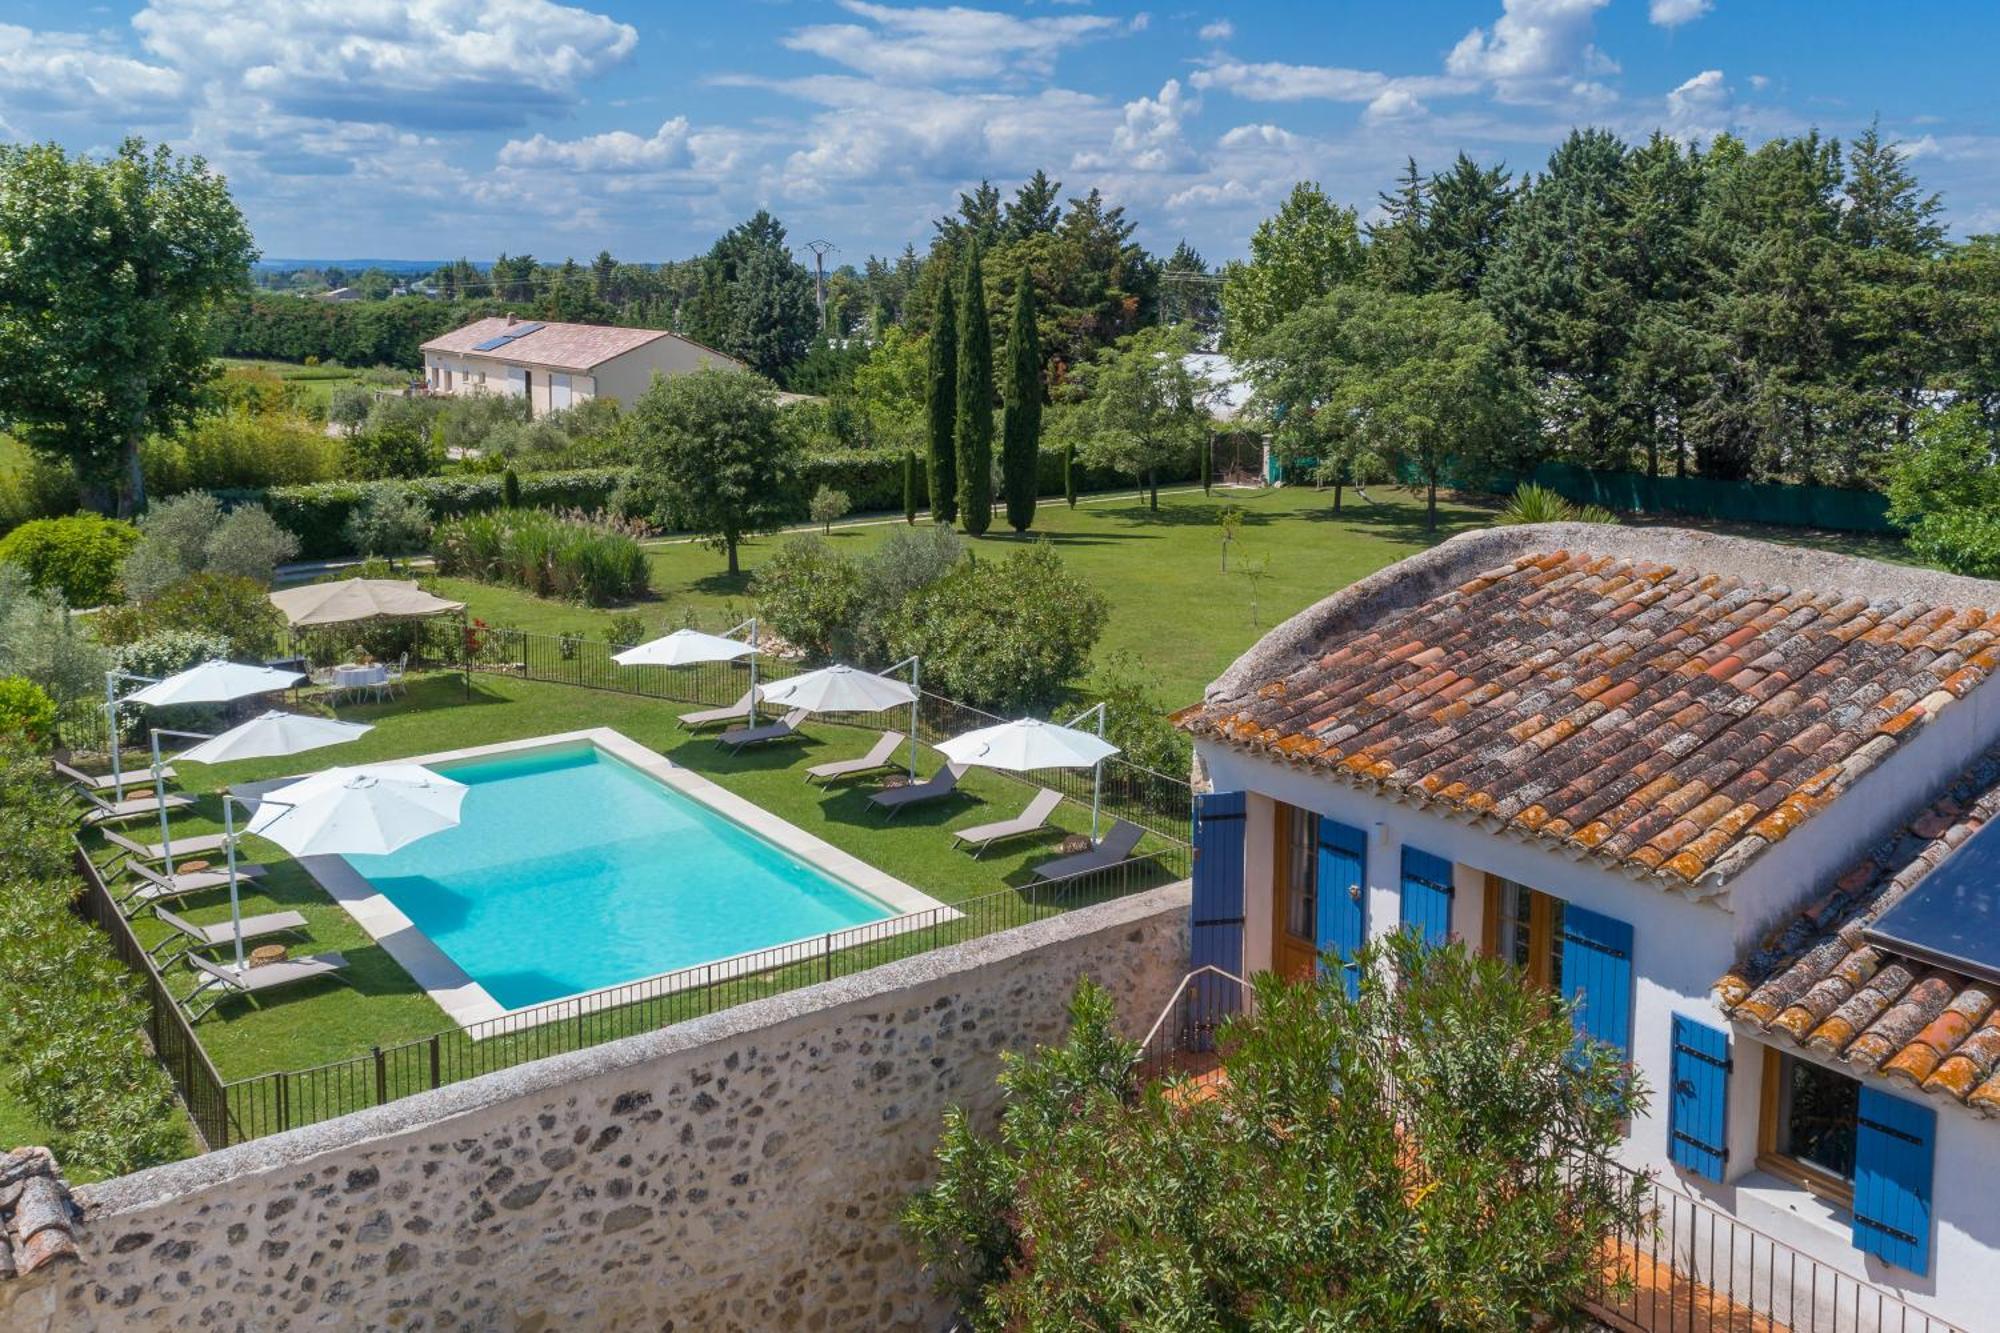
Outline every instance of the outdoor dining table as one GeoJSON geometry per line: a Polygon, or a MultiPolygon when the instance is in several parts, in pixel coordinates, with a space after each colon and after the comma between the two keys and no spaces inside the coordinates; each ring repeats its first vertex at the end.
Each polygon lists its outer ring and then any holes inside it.
{"type": "Polygon", "coordinates": [[[371,690],[379,700],[388,680],[388,669],[386,664],[377,663],[368,665],[352,664],[336,665],[333,669],[333,684],[336,697],[358,696],[371,690]]]}

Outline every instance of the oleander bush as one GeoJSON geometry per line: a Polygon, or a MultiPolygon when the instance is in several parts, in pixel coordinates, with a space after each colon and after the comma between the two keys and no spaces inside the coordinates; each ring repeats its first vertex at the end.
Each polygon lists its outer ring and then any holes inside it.
{"type": "Polygon", "coordinates": [[[650,570],[633,530],[607,518],[521,509],[466,516],[441,525],[434,534],[433,544],[438,573],[515,586],[538,596],[562,598],[597,607],[634,599],[648,592],[650,570]]]}
{"type": "Polygon", "coordinates": [[[0,677],[0,737],[15,737],[38,751],[47,750],[55,741],[58,718],[57,706],[49,694],[33,681],[23,676],[0,677]]]}

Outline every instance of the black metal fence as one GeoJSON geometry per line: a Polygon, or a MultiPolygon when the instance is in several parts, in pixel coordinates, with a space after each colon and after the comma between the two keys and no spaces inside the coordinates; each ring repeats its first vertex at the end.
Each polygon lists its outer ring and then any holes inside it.
{"type": "Polygon", "coordinates": [[[174,1082],[205,1149],[223,1146],[242,1135],[232,1132],[227,1089],[152,959],[135,934],[97,867],[79,841],[75,842],[75,864],[86,888],[77,901],[78,910],[107,934],[115,956],[139,977],[149,1005],[146,1032],[156,1056],[174,1082]]]}
{"type": "Polygon", "coordinates": [[[267,1074],[222,1085],[227,1139],[210,1138],[211,1144],[254,1138],[320,1121],[493,1071],[657,1028],[1162,885],[1180,876],[1150,855],[1071,877],[990,893],[971,900],[862,925],[655,978],[580,995],[304,1070],[267,1074]]]}

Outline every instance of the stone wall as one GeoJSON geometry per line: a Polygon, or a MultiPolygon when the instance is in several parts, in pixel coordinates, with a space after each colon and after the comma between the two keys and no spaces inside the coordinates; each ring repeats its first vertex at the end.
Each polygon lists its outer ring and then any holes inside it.
{"type": "Polygon", "coordinates": [[[463,1083],[374,1110],[75,1191],[84,1209],[77,1265],[0,1286],[0,1328],[31,1330],[358,1327],[414,1329],[936,1329],[946,1316],[894,1222],[904,1199],[927,1179],[942,1109],[954,1102],[993,1112],[998,1053],[1060,1038],[1064,1003],[1079,976],[1092,975],[1118,995],[1130,1031],[1140,1036],[1187,968],[1187,887],[1183,883],[663,1030],[463,1083]]]}

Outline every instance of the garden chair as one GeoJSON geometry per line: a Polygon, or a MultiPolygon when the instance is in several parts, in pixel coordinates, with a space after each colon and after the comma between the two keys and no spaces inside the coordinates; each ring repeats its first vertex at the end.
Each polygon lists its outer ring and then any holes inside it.
{"type": "Polygon", "coordinates": [[[726,707],[703,709],[680,715],[678,721],[684,729],[697,730],[705,726],[730,723],[746,718],[750,711],[754,691],[746,691],[735,703],[726,707]]]}
{"type": "MultiPolygon", "coordinates": [[[[57,774],[86,791],[101,791],[115,788],[121,783],[129,788],[150,783],[154,777],[149,767],[125,770],[122,774],[87,774],[59,760],[52,760],[52,766],[57,774]]],[[[169,765],[163,767],[160,777],[171,781],[176,775],[174,768],[169,765]]]]}
{"type": "MultiPolygon", "coordinates": [[[[127,858],[123,867],[135,876],[138,882],[120,901],[121,906],[132,902],[147,903],[189,895],[228,885],[229,875],[226,869],[206,869],[194,871],[178,871],[170,877],[141,862],[127,858]]],[[[238,864],[236,871],[238,879],[261,877],[265,872],[265,866],[253,864],[238,864]]]]}
{"type": "Polygon", "coordinates": [[[1146,832],[1138,826],[1119,819],[1098,843],[1086,851],[1044,862],[1034,868],[1035,877],[1042,880],[1051,880],[1081,874],[1115,865],[1129,858],[1146,832]]]}
{"type": "Polygon", "coordinates": [[[869,799],[871,805],[886,812],[890,819],[904,807],[942,799],[953,794],[959,781],[968,769],[968,765],[946,764],[929,779],[899,787],[888,788],[872,794],[869,799]]]}
{"type": "Polygon", "coordinates": [[[233,965],[219,964],[190,951],[186,956],[191,969],[204,976],[203,981],[181,1002],[191,1022],[198,1022],[224,1000],[236,995],[254,996],[319,977],[329,977],[351,984],[345,973],[347,962],[337,951],[237,970],[233,965]],[[197,1010],[195,1006],[198,999],[212,991],[217,993],[197,1010]]]}
{"type": "MultiPolygon", "coordinates": [[[[157,905],[154,916],[173,931],[147,952],[155,957],[172,945],[186,941],[189,948],[219,948],[233,943],[237,936],[237,927],[227,920],[208,925],[197,925],[157,905]]],[[[303,933],[307,925],[306,919],[297,911],[282,911],[245,917],[240,922],[241,936],[246,941],[284,933],[303,933]]]]}
{"type": "Polygon", "coordinates": [[[993,843],[1035,832],[1044,828],[1061,799],[1060,793],[1044,788],[1039,790],[1024,811],[1016,817],[971,827],[954,833],[955,841],[975,848],[975,860],[993,843]]]}
{"type": "Polygon", "coordinates": [[[896,750],[907,739],[902,732],[888,731],[881,734],[868,753],[858,758],[827,762],[807,768],[805,780],[809,785],[818,779],[829,782],[839,778],[857,775],[892,766],[896,750]]]}
{"type": "MultiPolygon", "coordinates": [[[[123,801],[109,801],[91,789],[81,789],[81,794],[92,808],[85,812],[84,824],[93,825],[151,815],[157,815],[164,806],[154,793],[126,797],[123,801]]],[[[194,805],[193,797],[180,793],[169,793],[165,799],[164,808],[169,811],[189,808],[194,805]]]]}
{"type": "MultiPolygon", "coordinates": [[[[161,843],[142,843],[108,827],[100,831],[108,844],[124,851],[137,860],[148,862],[165,861],[167,848],[161,843]]],[[[226,847],[227,837],[218,833],[175,839],[171,844],[174,855],[190,858],[220,851],[226,847]]]]}
{"type": "Polygon", "coordinates": [[[387,668],[385,679],[382,685],[382,695],[389,698],[407,695],[406,679],[409,655],[406,650],[399,657],[396,663],[387,668]]]}
{"type": "Polygon", "coordinates": [[[724,732],[718,739],[718,743],[739,751],[748,746],[799,736],[797,729],[809,714],[808,710],[801,708],[792,710],[776,721],[757,725],[732,728],[724,732]]]}

